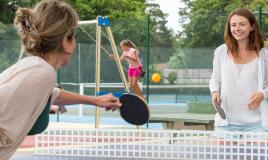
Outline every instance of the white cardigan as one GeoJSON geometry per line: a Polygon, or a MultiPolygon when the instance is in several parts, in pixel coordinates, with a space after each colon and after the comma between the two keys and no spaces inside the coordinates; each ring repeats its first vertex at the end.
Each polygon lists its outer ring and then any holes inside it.
{"type": "Polygon", "coordinates": [[[59,94],[60,90],[54,88],[56,80],[56,73],[53,67],[41,58],[34,56],[30,56],[19,61],[4,71],[0,75],[0,159],[5,160],[9,158],[14,152],[18,147],[34,124],[37,119],[43,110],[47,102],[50,95],[52,94],[51,103],[53,103],[55,99],[59,94]]]}
{"type": "MultiPolygon", "coordinates": [[[[267,129],[268,131],[268,106],[267,102],[268,96],[267,98],[268,92],[268,50],[267,48],[263,48],[260,52],[260,54],[258,58],[258,90],[263,92],[264,94],[264,100],[262,101],[260,106],[261,110],[262,125],[266,131],[267,129]]],[[[227,53],[227,47],[225,43],[217,48],[216,49],[214,53],[213,64],[213,70],[210,81],[209,85],[210,91],[211,93],[215,91],[220,91],[222,103],[222,107],[226,112],[225,99],[225,94],[223,90],[221,90],[221,65],[223,60],[224,60],[227,53]]],[[[215,116],[215,126],[223,126],[228,125],[228,115],[226,120],[222,119],[219,115],[218,112],[215,116]]]]}

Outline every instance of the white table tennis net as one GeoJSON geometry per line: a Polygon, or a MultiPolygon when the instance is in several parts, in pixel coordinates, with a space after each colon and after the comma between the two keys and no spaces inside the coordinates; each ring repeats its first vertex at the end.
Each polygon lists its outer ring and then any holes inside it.
{"type": "Polygon", "coordinates": [[[268,133],[261,132],[259,133],[253,132],[249,133],[232,132],[221,133],[220,137],[215,137],[215,133],[211,131],[176,130],[162,130],[140,129],[50,129],[35,137],[35,153],[38,155],[50,155],[96,157],[112,157],[133,158],[166,159],[182,159],[227,160],[235,160],[239,159],[244,160],[268,160],[268,133]]]}

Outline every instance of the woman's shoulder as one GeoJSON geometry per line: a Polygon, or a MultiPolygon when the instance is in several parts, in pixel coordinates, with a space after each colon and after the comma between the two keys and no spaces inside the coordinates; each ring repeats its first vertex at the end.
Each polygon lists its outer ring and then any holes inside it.
{"type": "Polygon", "coordinates": [[[260,50],[260,56],[263,57],[267,62],[268,60],[268,48],[264,47],[260,50]]]}
{"type": "Polygon", "coordinates": [[[48,66],[46,67],[50,66],[43,58],[36,56],[29,56],[27,57],[26,57],[20,60],[19,62],[24,63],[24,65],[29,66],[40,66],[38,65],[44,66],[48,66]]]}
{"type": "MultiPolygon", "coordinates": [[[[20,60],[16,63],[8,68],[0,74],[0,83],[6,81],[10,81],[7,79],[11,79],[11,77],[15,77],[16,81],[16,83],[28,83],[26,82],[32,83],[36,82],[41,83],[53,83],[56,79],[56,72],[52,66],[47,63],[41,58],[36,57],[32,56],[34,57],[26,57],[20,60]]],[[[9,82],[13,82],[15,81],[11,81],[9,82]]]]}
{"type": "Polygon", "coordinates": [[[215,57],[217,55],[221,56],[225,55],[226,52],[227,54],[227,45],[225,44],[223,44],[219,46],[215,49],[214,53],[215,57]]]}
{"type": "Polygon", "coordinates": [[[52,76],[56,73],[54,68],[43,59],[37,56],[29,56],[24,58],[18,62],[18,67],[24,70],[32,70],[30,71],[35,72],[46,75],[46,76],[50,75],[52,76]]]}
{"type": "Polygon", "coordinates": [[[265,54],[267,57],[268,53],[268,48],[264,47],[259,51],[265,54]]]}
{"type": "Polygon", "coordinates": [[[222,52],[227,51],[227,45],[226,44],[222,44],[216,48],[215,51],[216,52],[222,52]]]}

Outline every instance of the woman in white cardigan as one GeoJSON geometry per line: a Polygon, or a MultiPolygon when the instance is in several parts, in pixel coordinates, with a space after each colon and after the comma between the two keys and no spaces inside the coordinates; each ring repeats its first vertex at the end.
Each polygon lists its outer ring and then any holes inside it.
{"type": "Polygon", "coordinates": [[[268,130],[268,106],[266,101],[268,93],[268,50],[264,46],[264,42],[258,25],[256,19],[252,13],[246,9],[240,8],[230,13],[227,19],[224,36],[225,43],[217,48],[214,53],[213,66],[213,71],[209,85],[212,96],[212,101],[220,104],[226,114],[226,119],[222,119],[217,113],[215,117],[215,131],[219,133],[223,131],[261,131],[268,130]]]}
{"type": "Polygon", "coordinates": [[[45,107],[51,104],[59,105],[76,104],[81,103],[86,104],[90,104],[103,107],[107,109],[116,109],[121,105],[117,98],[110,94],[108,95],[96,97],[84,96],[75,93],[64,91],[54,87],[56,83],[56,70],[60,68],[69,62],[73,54],[76,44],[75,35],[78,22],[78,16],[71,6],[60,0],[42,0],[34,9],[26,8],[19,8],[15,16],[14,24],[21,38],[22,44],[25,49],[31,56],[24,58],[4,71],[0,75],[0,159],[3,160],[9,159],[19,145],[32,128],[45,107]]]}

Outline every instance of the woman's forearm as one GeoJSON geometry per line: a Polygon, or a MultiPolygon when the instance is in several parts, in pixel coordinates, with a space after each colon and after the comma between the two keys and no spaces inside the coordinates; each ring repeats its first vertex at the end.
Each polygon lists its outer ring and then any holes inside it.
{"type": "Polygon", "coordinates": [[[55,105],[63,105],[82,104],[88,104],[98,106],[104,108],[113,109],[113,110],[118,108],[123,105],[119,102],[118,98],[110,94],[105,95],[96,97],[92,96],[80,95],[76,93],[70,92],[63,90],[61,90],[59,95],[54,102],[55,105]]]}
{"type": "Polygon", "coordinates": [[[56,105],[64,105],[81,104],[86,104],[97,105],[97,98],[95,97],[82,95],[75,93],[63,90],[62,89],[59,95],[56,99],[54,103],[56,105]]]}

